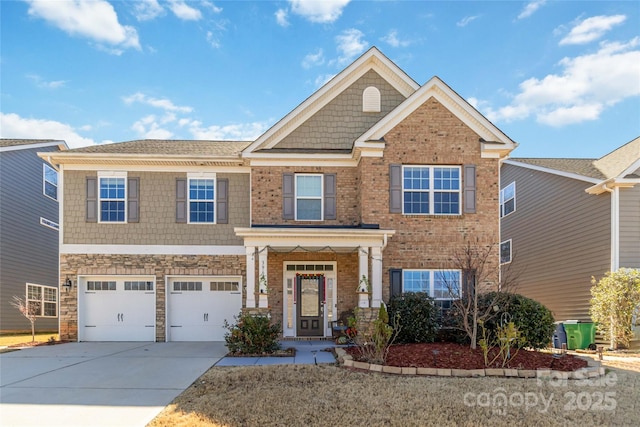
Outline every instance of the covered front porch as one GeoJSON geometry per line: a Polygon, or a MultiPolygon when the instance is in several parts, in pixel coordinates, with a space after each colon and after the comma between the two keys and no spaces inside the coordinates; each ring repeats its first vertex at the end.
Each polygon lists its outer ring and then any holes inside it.
{"type": "Polygon", "coordinates": [[[382,301],[382,278],[383,252],[389,238],[394,234],[394,230],[381,230],[377,228],[335,227],[262,227],[236,228],[235,233],[244,239],[247,269],[245,309],[249,311],[269,312],[274,321],[281,321],[283,337],[328,337],[332,335],[332,325],[344,312],[353,310],[358,304],[358,288],[360,283],[369,284],[365,303],[372,307],[379,307],[382,301]]]}

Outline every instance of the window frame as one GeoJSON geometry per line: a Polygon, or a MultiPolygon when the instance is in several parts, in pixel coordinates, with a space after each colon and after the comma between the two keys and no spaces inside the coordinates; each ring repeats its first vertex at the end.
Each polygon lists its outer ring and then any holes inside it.
{"type": "Polygon", "coordinates": [[[59,300],[59,295],[58,288],[51,286],[42,285],[31,283],[26,283],[25,288],[25,303],[28,304],[31,302],[37,303],[39,310],[35,317],[52,318],[58,318],[59,300]],[[30,287],[32,287],[39,290],[39,299],[31,298],[29,293],[30,287]],[[53,304],[55,315],[46,315],[47,310],[46,309],[47,304],[53,304]],[[46,289],[54,294],[54,300],[47,299],[47,294],[46,289]]]}
{"type": "Polygon", "coordinates": [[[53,168],[45,163],[43,163],[43,195],[53,200],[58,201],[58,180],[59,176],[58,172],[53,168]],[[52,185],[55,189],[55,197],[53,197],[46,192],[47,184],[52,185]],[[47,171],[52,171],[55,175],[55,183],[47,179],[47,171]]]}
{"type": "Polygon", "coordinates": [[[113,224],[126,224],[128,221],[128,200],[127,196],[128,188],[127,172],[107,172],[109,173],[99,172],[97,176],[97,217],[98,223],[113,224]],[[102,198],[102,179],[115,179],[122,180],[124,185],[123,190],[123,198],[102,198]],[[123,220],[103,220],[102,201],[108,201],[112,202],[114,201],[123,203],[123,220]]]}
{"type": "Polygon", "coordinates": [[[437,301],[448,301],[457,299],[461,297],[462,287],[462,270],[458,269],[402,269],[402,293],[411,292],[426,292],[423,290],[418,291],[412,290],[406,290],[405,287],[408,281],[406,275],[408,273],[414,273],[419,272],[428,274],[428,284],[429,288],[426,293],[432,298],[437,301]],[[446,273],[456,272],[458,276],[458,288],[459,292],[457,297],[451,294],[447,297],[435,297],[436,275],[439,273],[446,273]]]}
{"type": "Polygon", "coordinates": [[[499,252],[500,260],[500,265],[503,265],[508,264],[512,262],[513,254],[513,246],[512,239],[508,239],[500,243],[500,254],[499,252]],[[509,254],[507,262],[503,260],[503,245],[505,245],[508,244],[509,250],[509,254]]]}
{"type": "Polygon", "coordinates": [[[312,222],[324,221],[324,207],[325,203],[324,198],[324,174],[320,173],[295,173],[294,176],[294,220],[297,221],[314,221],[312,222]],[[320,218],[316,219],[302,219],[298,217],[298,200],[320,200],[320,218]],[[318,177],[320,182],[320,189],[319,196],[299,196],[298,193],[299,188],[298,181],[298,177],[318,177]]]}
{"type": "Polygon", "coordinates": [[[508,216],[516,211],[516,183],[517,182],[513,181],[502,189],[501,188],[499,198],[500,208],[500,218],[508,216]],[[509,212],[505,214],[504,212],[506,203],[511,200],[513,200],[513,209],[509,212]],[[504,195],[509,187],[513,187],[513,196],[508,199],[504,200],[504,195]]]}
{"type": "Polygon", "coordinates": [[[43,217],[40,217],[40,225],[51,229],[57,231],[59,231],[59,224],[53,221],[47,219],[43,217]]]}
{"type": "Polygon", "coordinates": [[[457,216],[462,215],[462,198],[463,194],[462,183],[462,167],[458,165],[419,165],[403,164],[401,170],[401,197],[402,215],[409,215],[434,216],[457,216]],[[405,187],[405,170],[410,168],[413,169],[428,169],[428,189],[409,189],[405,187]],[[418,212],[407,212],[405,208],[405,195],[408,193],[427,193],[428,203],[428,212],[424,213],[418,212]],[[457,171],[457,189],[435,189],[435,173],[436,169],[448,169],[457,171]],[[445,213],[435,213],[435,207],[436,205],[435,198],[436,193],[441,193],[457,194],[458,198],[457,203],[457,212],[445,213]]]}
{"type": "Polygon", "coordinates": [[[218,219],[216,210],[217,204],[217,183],[216,174],[203,173],[199,174],[188,174],[187,179],[187,224],[216,224],[218,219]],[[191,207],[191,202],[206,203],[212,203],[212,209],[213,221],[193,221],[191,217],[192,212],[191,207]],[[212,199],[191,199],[191,185],[192,181],[212,181],[212,187],[213,195],[212,199]]]}

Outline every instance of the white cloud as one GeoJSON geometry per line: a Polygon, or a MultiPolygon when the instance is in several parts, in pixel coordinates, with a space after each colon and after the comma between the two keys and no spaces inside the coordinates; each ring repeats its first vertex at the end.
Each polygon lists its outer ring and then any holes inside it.
{"type": "Polygon", "coordinates": [[[316,77],[316,78],[314,82],[316,88],[317,87],[318,88],[322,86],[331,80],[337,74],[323,74],[316,77]]]}
{"type": "Polygon", "coordinates": [[[169,7],[176,17],[183,20],[192,20],[196,21],[202,19],[202,14],[199,10],[192,7],[186,4],[184,0],[169,0],[169,7]]]}
{"type": "Polygon", "coordinates": [[[614,15],[610,16],[596,16],[585,19],[577,25],[560,41],[559,45],[578,44],[585,44],[600,38],[616,25],[620,24],[626,20],[626,16],[622,15],[614,15]]]}
{"type": "Polygon", "coordinates": [[[137,121],[133,124],[131,128],[140,135],[140,137],[147,139],[169,139],[173,136],[173,132],[163,128],[159,125],[161,124],[157,122],[155,115],[148,115],[137,121]]]}
{"type": "Polygon", "coordinates": [[[14,113],[0,113],[0,136],[3,138],[45,139],[64,140],[70,148],[75,148],[97,144],[94,140],[80,136],[73,127],[67,124],[52,120],[40,119],[24,118],[14,113]]]}
{"type": "Polygon", "coordinates": [[[558,64],[562,69],[561,73],[548,75],[541,79],[529,78],[519,85],[520,91],[509,105],[496,110],[489,108],[484,110],[490,121],[509,121],[521,119],[534,115],[538,122],[554,126],[559,126],[597,119],[601,113],[610,107],[627,98],[640,96],[640,49],[640,37],[636,37],[627,43],[613,42],[602,42],[597,52],[571,58],[563,58],[558,64]]]}
{"type": "Polygon", "coordinates": [[[134,15],[138,21],[147,21],[152,20],[164,14],[164,10],[157,0],[139,0],[134,3],[134,15]]]}
{"type": "Polygon", "coordinates": [[[29,74],[25,76],[31,80],[35,83],[37,87],[47,89],[56,89],[64,86],[68,82],[64,80],[49,81],[45,81],[41,76],[34,74],[29,74]]]}
{"type": "Polygon", "coordinates": [[[353,29],[346,30],[335,38],[337,43],[337,49],[340,54],[339,58],[330,62],[332,64],[337,63],[338,66],[342,66],[351,62],[366,49],[369,45],[367,41],[363,40],[364,34],[359,30],[353,29]]]}
{"type": "Polygon", "coordinates": [[[398,35],[397,30],[391,30],[387,35],[381,38],[381,40],[389,44],[390,46],[395,47],[406,47],[410,45],[412,43],[408,40],[402,40],[398,38],[398,35]]]}
{"type": "Polygon", "coordinates": [[[219,125],[203,126],[200,121],[193,121],[183,124],[188,126],[189,130],[195,139],[212,140],[226,140],[249,141],[255,140],[268,129],[269,125],[265,122],[240,123],[221,126],[219,125]]]}
{"type": "Polygon", "coordinates": [[[302,68],[308,69],[314,66],[322,65],[325,61],[324,58],[323,49],[319,48],[317,52],[308,54],[305,56],[302,62],[302,68]]]}
{"type": "Polygon", "coordinates": [[[27,0],[29,4],[29,15],[43,19],[71,35],[85,37],[102,44],[104,43],[117,49],[106,48],[105,50],[118,54],[125,48],[131,48],[140,49],[138,35],[134,27],[121,25],[118,21],[118,17],[112,5],[104,0],[63,0],[57,1],[35,0],[27,0]]]}
{"type": "Polygon", "coordinates": [[[134,94],[121,99],[127,104],[131,104],[137,102],[168,111],[184,113],[188,113],[193,111],[192,107],[184,106],[178,106],[168,99],[165,98],[161,99],[146,96],[145,94],[138,92],[134,94]]]}
{"type": "Polygon", "coordinates": [[[299,15],[312,22],[317,23],[331,23],[337,20],[342,13],[342,11],[351,0],[289,0],[292,13],[299,15]]]}
{"type": "Polygon", "coordinates": [[[210,10],[214,13],[218,14],[222,12],[223,10],[223,8],[216,6],[212,3],[208,1],[202,1],[203,6],[204,6],[210,10]]]}
{"type": "Polygon", "coordinates": [[[207,31],[206,38],[207,42],[213,47],[215,48],[219,48],[221,47],[221,43],[217,36],[211,31],[207,31]]]}
{"type": "Polygon", "coordinates": [[[546,0],[534,0],[527,4],[522,11],[517,17],[517,19],[523,19],[531,16],[532,15],[541,7],[546,3],[546,0]]]}
{"type": "Polygon", "coordinates": [[[288,13],[286,9],[278,9],[275,13],[276,21],[280,26],[285,27],[289,26],[290,24],[288,21],[287,16],[288,18],[288,13]]]}
{"type": "Polygon", "coordinates": [[[480,16],[481,15],[477,15],[473,16],[467,16],[462,19],[455,24],[460,27],[464,27],[473,21],[479,18],[480,16]]]}

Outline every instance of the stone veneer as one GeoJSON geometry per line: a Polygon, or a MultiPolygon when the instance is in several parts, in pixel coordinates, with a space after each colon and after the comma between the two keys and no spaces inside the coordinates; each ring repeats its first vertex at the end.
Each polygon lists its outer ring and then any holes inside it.
{"type": "Polygon", "coordinates": [[[67,276],[74,279],[75,285],[70,291],[60,291],[60,340],[78,340],[78,288],[76,279],[78,275],[151,275],[156,277],[156,341],[160,342],[165,341],[166,324],[165,301],[165,277],[169,275],[228,276],[242,276],[243,286],[243,307],[246,299],[246,257],[231,255],[219,256],[193,255],[124,255],[102,254],[60,254],[60,290],[67,276]]]}

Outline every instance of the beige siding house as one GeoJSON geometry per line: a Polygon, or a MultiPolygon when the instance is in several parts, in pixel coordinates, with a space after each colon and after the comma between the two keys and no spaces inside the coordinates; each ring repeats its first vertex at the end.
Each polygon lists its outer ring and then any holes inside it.
{"type": "Polygon", "coordinates": [[[538,159],[514,158],[504,161],[501,170],[501,246],[503,267],[519,273],[518,292],[537,300],[549,307],[558,321],[574,319],[590,322],[589,311],[591,277],[599,279],[607,272],[623,267],[640,268],[640,137],[599,159],[538,159]]]}
{"type": "MultiPolygon", "coordinates": [[[[281,322],[283,337],[326,337],[332,334],[332,321],[359,304],[371,314],[395,292],[423,290],[441,301],[451,298],[444,286],[461,281],[462,274],[449,259],[470,238],[488,245],[499,243],[499,166],[517,145],[436,76],[420,86],[376,48],[372,48],[254,141],[134,141],[76,149],[50,158],[60,168],[63,194],[60,252],[60,282],[71,281],[72,288],[61,294],[60,333],[65,338],[81,340],[198,341],[223,339],[223,324],[241,311],[269,312],[274,320],[281,322]],[[362,281],[370,285],[369,293],[356,293],[362,281]]],[[[497,245],[490,263],[493,269],[500,270],[497,245]]]]}

